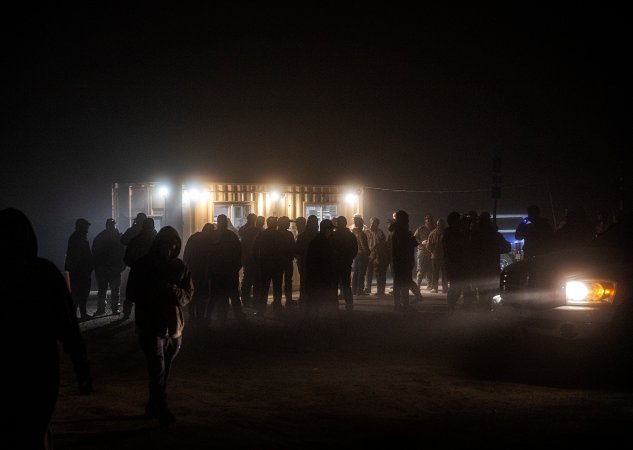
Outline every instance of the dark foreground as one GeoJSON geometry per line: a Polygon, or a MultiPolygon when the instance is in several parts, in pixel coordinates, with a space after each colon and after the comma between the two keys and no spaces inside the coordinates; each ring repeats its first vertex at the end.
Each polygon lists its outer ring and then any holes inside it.
{"type": "Polygon", "coordinates": [[[62,358],[62,386],[52,428],[57,449],[331,448],[406,445],[413,448],[438,447],[453,443],[502,447],[529,444],[572,446],[596,442],[608,448],[619,440],[633,437],[633,385],[623,357],[593,346],[560,345],[534,338],[520,344],[503,339],[485,314],[462,310],[448,317],[443,294],[427,294],[423,303],[414,306],[419,312],[405,315],[391,311],[391,298],[364,297],[357,301],[353,316],[338,323],[304,323],[298,313],[289,312],[279,317],[249,318],[246,324],[229,323],[221,330],[215,322],[205,330],[186,329],[181,353],[175,361],[169,389],[169,404],[178,421],[166,430],[143,415],[147,391],[144,361],[135,339],[133,322],[104,317],[82,324],[93,367],[95,394],[89,397],[78,397],[69,358],[62,358]]]}

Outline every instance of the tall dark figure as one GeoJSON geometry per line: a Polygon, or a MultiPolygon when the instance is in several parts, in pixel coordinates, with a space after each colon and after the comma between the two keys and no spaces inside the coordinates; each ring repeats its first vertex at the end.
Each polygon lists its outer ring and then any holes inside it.
{"type": "Polygon", "coordinates": [[[392,239],[391,243],[393,272],[394,276],[393,285],[394,307],[396,311],[406,311],[413,310],[409,302],[409,291],[413,282],[413,269],[415,266],[415,250],[418,245],[418,242],[413,235],[409,228],[409,214],[402,210],[398,210],[394,215],[395,221],[391,224],[389,228],[392,233],[392,239]]]}
{"type": "Polygon", "coordinates": [[[166,226],[160,230],[153,242],[150,251],[132,265],[126,290],[126,297],[136,305],[135,321],[140,345],[146,359],[149,382],[149,397],[145,410],[147,417],[158,419],[161,426],[169,426],[176,419],[167,406],[166,395],[167,384],[172,364],[181,347],[184,324],[183,308],[190,302],[193,294],[193,282],[189,271],[182,260],[178,257],[181,247],[181,239],[174,227],[166,226]]]}
{"type": "Polygon", "coordinates": [[[31,224],[25,214],[13,207],[0,211],[0,237],[5,255],[0,261],[0,276],[2,281],[4,305],[15,319],[24,308],[28,309],[28,328],[22,320],[6,320],[7,352],[2,358],[11,366],[4,371],[5,385],[15,395],[6,395],[3,400],[5,423],[9,435],[3,436],[4,449],[52,449],[53,439],[49,426],[57,402],[60,377],[58,342],[70,357],[79,383],[79,394],[88,394],[92,393],[92,380],[86,349],[80,331],[73,302],[62,274],[53,263],[37,256],[37,240],[31,224]]]}
{"type": "Polygon", "coordinates": [[[84,321],[90,318],[86,311],[87,301],[90,293],[92,270],[93,272],[93,262],[91,248],[87,236],[90,224],[86,219],[81,218],[76,220],[75,225],[75,230],[69,238],[68,243],[64,267],[69,275],[71,293],[75,307],[75,311],[79,310],[80,316],[80,320],[84,321]]]}
{"type": "Polygon", "coordinates": [[[94,238],[92,246],[92,252],[94,264],[95,276],[97,281],[98,295],[97,310],[94,315],[97,316],[105,314],[106,310],[106,299],[108,288],[110,289],[110,307],[112,315],[116,315],[120,313],[120,297],[121,275],[126,266],[123,260],[125,248],[121,242],[121,233],[117,230],[115,220],[111,218],[106,220],[105,229],[94,238]]]}

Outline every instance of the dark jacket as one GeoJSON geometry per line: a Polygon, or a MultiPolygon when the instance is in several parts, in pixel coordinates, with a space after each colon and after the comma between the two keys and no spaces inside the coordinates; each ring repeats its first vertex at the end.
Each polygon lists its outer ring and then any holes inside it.
{"type": "Polygon", "coordinates": [[[332,238],[327,238],[322,234],[318,233],[310,242],[306,254],[306,274],[306,290],[308,294],[308,301],[313,302],[337,302],[338,278],[335,267],[332,263],[335,256],[335,250],[332,242],[332,238]]]}
{"type": "Polygon", "coordinates": [[[115,229],[105,229],[94,238],[92,246],[92,253],[95,272],[96,276],[105,275],[103,276],[115,275],[124,270],[126,266],[123,259],[125,252],[125,247],[121,242],[121,233],[115,229]]]}
{"type": "Polygon", "coordinates": [[[284,258],[282,238],[280,233],[275,229],[266,229],[258,234],[254,244],[254,258],[261,270],[269,272],[282,271],[284,258]]]}
{"type": "Polygon", "coordinates": [[[157,234],[156,230],[151,229],[146,229],[136,236],[132,238],[126,249],[124,256],[124,261],[127,266],[132,267],[137,260],[148,253],[157,234]]]}
{"type": "Polygon", "coordinates": [[[448,278],[458,280],[468,276],[471,267],[470,260],[471,255],[467,251],[469,244],[469,238],[465,231],[458,225],[449,225],[444,231],[442,239],[445,266],[448,278]]]}
{"type": "Polygon", "coordinates": [[[8,208],[0,211],[0,238],[5,257],[0,260],[0,278],[3,287],[4,313],[12,319],[5,321],[6,328],[5,364],[4,377],[6,386],[15,395],[8,395],[3,399],[4,409],[8,414],[5,419],[8,435],[3,436],[5,448],[41,448],[57,401],[60,379],[59,344],[70,357],[78,380],[80,393],[90,393],[92,382],[86,348],[81,334],[72,299],[63,276],[58,268],[51,262],[37,256],[37,240],[29,220],[20,210],[8,208]],[[28,309],[28,321],[16,319],[24,315],[25,308],[28,309]]]}
{"type": "Polygon", "coordinates": [[[331,238],[335,253],[335,264],[338,269],[350,268],[358,252],[358,245],[356,236],[348,228],[344,227],[345,228],[337,228],[331,238]]]}
{"type": "Polygon", "coordinates": [[[189,270],[195,274],[206,274],[209,255],[210,253],[214,230],[203,231],[192,234],[187,241],[183,253],[183,260],[189,270]]]}
{"type": "Polygon", "coordinates": [[[415,266],[415,250],[418,245],[418,242],[406,225],[395,222],[392,227],[391,243],[392,257],[391,261],[393,269],[395,273],[411,273],[411,272],[415,266]]]}
{"type": "Polygon", "coordinates": [[[64,269],[76,277],[89,278],[93,270],[93,260],[89,242],[86,233],[75,231],[69,237],[65,261],[64,269]]]}
{"type": "Polygon", "coordinates": [[[210,246],[208,265],[208,274],[211,276],[222,276],[237,275],[242,266],[242,247],[239,239],[235,233],[228,229],[223,230],[215,230],[213,233],[210,246]]]}
{"type": "Polygon", "coordinates": [[[244,266],[252,264],[254,256],[253,255],[253,251],[255,240],[260,232],[261,230],[254,225],[246,224],[239,229],[239,232],[242,250],[241,252],[242,256],[242,263],[244,266]]]}
{"type": "MultiPolygon", "coordinates": [[[[193,282],[189,271],[182,260],[178,257],[162,258],[159,253],[161,237],[167,234],[165,230],[174,228],[164,227],[157,236],[149,252],[133,264],[130,272],[126,290],[126,298],[135,303],[136,307],[135,318],[137,328],[139,332],[164,337],[180,337],[184,326],[184,318],[182,308],[190,302],[193,294],[193,282]]],[[[178,247],[174,254],[178,254],[180,250],[180,243],[178,237],[178,247]]]]}

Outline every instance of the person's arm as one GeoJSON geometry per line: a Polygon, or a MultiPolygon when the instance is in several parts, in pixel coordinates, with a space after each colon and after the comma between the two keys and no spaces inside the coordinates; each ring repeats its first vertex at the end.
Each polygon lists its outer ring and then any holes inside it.
{"type": "Polygon", "coordinates": [[[532,225],[530,220],[526,217],[520,222],[515,231],[515,239],[518,240],[524,240],[528,232],[528,226],[532,225]]]}
{"type": "Polygon", "coordinates": [[[87,395],[93,393],[92,378],[91,371],[86,348],[81,333],[74,308],[73,301],[67,288],[65,280],[61,274],[51,263],[49,284],[51,289],[51,301],[54,302],[53,307],[53,317],[51,317],[55,325],[56,338],[61,342],[64,352],[68,354],[72,362],[77,380],[80,395],[87,395]]]}
{"type": "Polygon", "coordinates": [[[193,283],[190,272],[181,260],[176,260],[175,265],[176,263],[181,274],[178,283],[170,283],[169,285],[170,295],[173,301],[183,307],[187,305],[191,301],[194,291],[193,283]]]}

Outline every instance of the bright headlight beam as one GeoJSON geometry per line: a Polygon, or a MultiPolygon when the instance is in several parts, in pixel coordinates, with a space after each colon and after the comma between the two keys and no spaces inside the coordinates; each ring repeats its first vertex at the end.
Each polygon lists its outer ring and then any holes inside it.
{"type": "Polygon", "coordinates": [[[575,281],[571,281],[566,283],[566,293],[567,299],[574,302],[578,302],[582,301],[586,299],[589,292],[588,288],[584,283],[575,281]]]}

